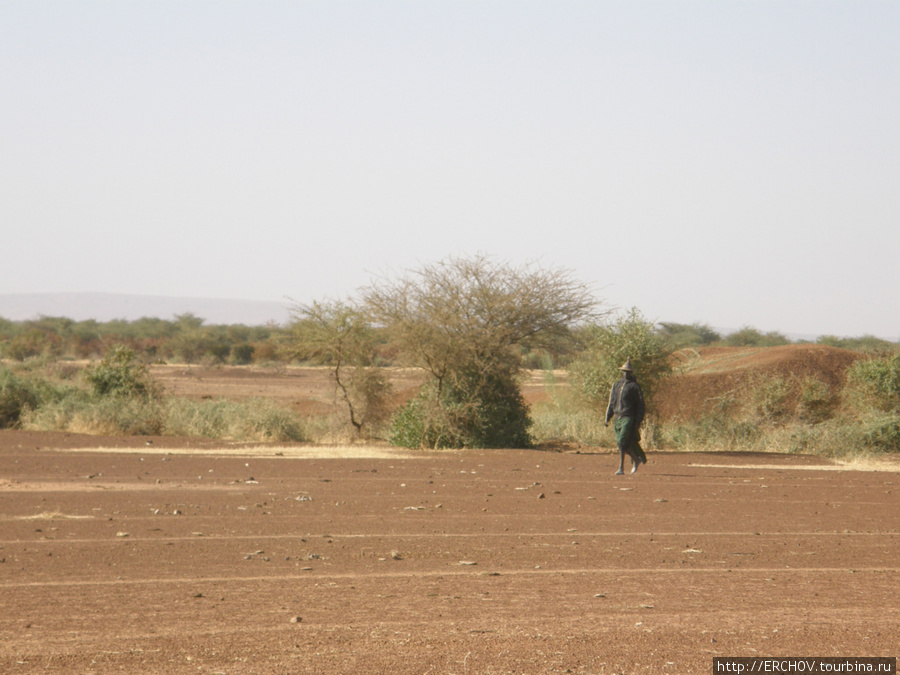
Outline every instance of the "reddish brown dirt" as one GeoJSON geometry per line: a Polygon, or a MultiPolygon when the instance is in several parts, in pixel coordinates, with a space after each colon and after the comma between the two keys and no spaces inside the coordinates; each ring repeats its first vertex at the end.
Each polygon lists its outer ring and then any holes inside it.
{"type": "Polygon", "coordinates": [[[0,673],[594,673],[709,673],[714,656],[896,656],[900,637],[900,479],[895,471],[841,471],[817,458],[797,456],[656,453],[635,476],[613,477],[614,455],[511,450],[454,452],[334,459],[290,457],[291,448],[246,449],[247,456],[183,453],[215,450],[212,443],[162,438],[108,438],[2,431],[0,441],[0,673]]]}
{"type": "Polygon", "coordinates": [[[807,378],[818,379],[836,393],[844,385],[846,369],[863,355],[858,352],[820,345],[788,345],[779,347],[713,347],[682,350],[674,355],[675,374],[664,382],[653,402],[661,420],[694,419],[709,411],[711,404],[717,397],[740,390],[760,378],[781,377],[801,381],[807,378]]]}
{"type": "MultiPolygon", "coordinates": [[[[153,378],[161,384],[169,394],[194,399],[208,399],[223,398],[234,400],[262,397],[274,400],[303,414],[327,414],[335,409],[335,392],[329,369],[324,367],[274,367],[222,366],[210,367],[190,365],[156,365],[150,368],[153,378]]],[[[424,380],[422,372],[416,369],[390,368],[388,372],[398,404],[407,400],[424,380]]]]}

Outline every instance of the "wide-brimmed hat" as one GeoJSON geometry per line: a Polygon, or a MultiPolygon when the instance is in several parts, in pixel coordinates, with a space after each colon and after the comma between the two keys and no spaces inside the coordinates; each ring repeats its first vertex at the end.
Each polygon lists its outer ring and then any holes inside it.
{"type": "Polygon", "coordinates": [[[630,358],[626,360],[626,362],[618,369],[622,371],[633,372],[633,368],[630,361],[630,358]]]}

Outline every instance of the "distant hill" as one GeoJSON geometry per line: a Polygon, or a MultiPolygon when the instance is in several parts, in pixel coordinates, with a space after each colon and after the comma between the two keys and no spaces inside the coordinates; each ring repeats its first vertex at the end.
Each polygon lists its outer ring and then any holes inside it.
{"type": "Polygon", "coordinates": [[[65,317],[76,321],[93,320],[103,322],[119,319],[131,321],[146,317],[170,320],[177,315],[189,313],[204,319],[206,325],[229,324],[243,324],[253,326],[265,325],[272,322],[283,325],[290,321],[290,301],[278,302],[200,298],[185,298],[99,293],[36,293],[32,294],[0,294],[0,317],[14,321],[35,319],[41,316],[65,317]]]}

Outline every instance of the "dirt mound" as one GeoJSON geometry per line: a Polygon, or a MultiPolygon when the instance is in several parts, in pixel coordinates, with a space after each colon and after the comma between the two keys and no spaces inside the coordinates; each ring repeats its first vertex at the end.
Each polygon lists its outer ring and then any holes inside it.
{"type": "Polygon", "coordinates": [[[713,400],[727,393],[735,392],[757,380],[777,377],[797,380],[816,379],[827,385],[832,392],[837,392],[843,385],[847,368],[864,355],[857,352],[821,345],[788,345],[776,347],[714,347],[681,350],[673,355],[675,373],[661,386],[653,402],[659,417],[665,421],[677,418],[688,420],[694,419],[709,411],[713,400]]]}

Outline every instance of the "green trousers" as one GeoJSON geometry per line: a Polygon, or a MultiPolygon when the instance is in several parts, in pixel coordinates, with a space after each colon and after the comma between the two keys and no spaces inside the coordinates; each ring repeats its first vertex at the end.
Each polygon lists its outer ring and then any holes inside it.
{"type": "Polygon", "coordinates": [[[616,439],[619,449],[627,454],[644,462],[647,460],[644,452],[640,445],[640,434],[638,425],[635,424],[634,418],[628,417],[616,417],[614,427],[616,439]]]}

